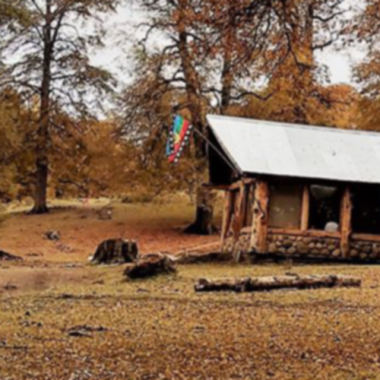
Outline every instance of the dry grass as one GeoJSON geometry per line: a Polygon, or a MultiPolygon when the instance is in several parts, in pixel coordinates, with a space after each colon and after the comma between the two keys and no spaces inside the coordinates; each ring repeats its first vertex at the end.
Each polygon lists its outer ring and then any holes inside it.
{"type": "MultiPolygon", "coordinates": [[[[50,257],[47,252],[39,262],[29,257],[22,266],[1,267],[0,274],[2,291],[0,309],[0,380],[45,379],[227,379],[380,379],[380,268],[353,266],[297,266],[291,270],[303,274],[316,273],[339,273],[360,276],[364,280],[362,289],[325,289],[309,291],[287,291],[253,294],[195,294],[193,290],[194,281],[200,277],[248,276],[282,274],[288,269],[280,265],[250,266],[218,265],[180,266],[178,275],[137,282],[125,281],[122,276],[123,267],[95,268],[82,265],[73,268],[61,263],[59,253],[53,252],[50,257]],[[86,326],[75,336],[69,334],[75,326],[86,326]]],[[[173,242],[184,238],[175,227],[185,221],[182,213],[179,217],[172,216],[158,226],[150,220],[145,226],[137,227],[132,216],[124,222],[133,229],[141,228],[141,236],[156,236],[155,245],[173,242]]],[[[13,229],[22,228],[23,214],[7,220],[5,230],[18,236],[17,245],[27,246],[28,234],[18,235],[13,229]]],[[[63,212],[71,226],[78,209],[63,212]]],[[[86,256],[81,251],[68,256],[78,261],[86,256]]],[[[92,235],[91,222],[82,231],[83,239],[89,228],[92,235]]],[[[112,233],[103,227],[101,234],[112,233]]],[[[70,232],[69,226],[61,225],[70,232]]]]}

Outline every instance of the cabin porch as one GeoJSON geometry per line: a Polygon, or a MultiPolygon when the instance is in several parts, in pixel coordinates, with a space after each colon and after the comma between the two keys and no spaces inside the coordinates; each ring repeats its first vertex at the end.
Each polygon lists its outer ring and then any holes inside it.
{"type": "Polygon", "coordinates": [[[333,259],[373,261],[380,260],[380,186],[349,183],[325,182],[309,180],[271,177],[246,178],[235,182],[231,185],[217,188],[225,191],[224,214],[220,249],[224,252],[232,252],[237,258],[241,253],[262,254],[278,254],[291,257],[303,257],[333,259]]]}

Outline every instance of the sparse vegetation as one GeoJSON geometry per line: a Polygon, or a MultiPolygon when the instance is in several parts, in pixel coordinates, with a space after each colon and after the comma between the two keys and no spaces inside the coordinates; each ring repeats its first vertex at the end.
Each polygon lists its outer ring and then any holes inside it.
{"type": "Polygon", "coordinates": [[[0,263],[0,378],[9,380],[52,379],[273,379],[289,380],[310,378],[351,380],[380,378],[378,349],[380,332],[379,300],[380,272],[379,267],[322,265],[313,266],[259,265],[208,264],[179,266],[177,275],[130,281],[123,277],[124,267],[101,268],[83,264],[98,242],[108,237],[123,234],[141,239],[143,252],[170,251],[214,241],[218,237],[190,237],[182,234],[181,229],[192,217],[192,207],[181,201],[162,206],[114,204],[115,216],[112,221],[100,221],[94,216],[103,203],[90,200],[90,207],[64,202],[65,208],[53,209],[50,216],[27,216],[21,213],[12,214],[2,229],[0,245],[25,258],[23,263],[0,263]],[[244,294],[195,294],[194,285],[199,278],[242,277],[284,274],[290,270],[300,274],[344,274],[362,277],[362,289],[327,289],[244,294]],[[61,242],[51,242],[42,237],[48,226],[61,231],[61,242]],[[61,252],[61,244],[71,246],[72,253],[61,252]]]}

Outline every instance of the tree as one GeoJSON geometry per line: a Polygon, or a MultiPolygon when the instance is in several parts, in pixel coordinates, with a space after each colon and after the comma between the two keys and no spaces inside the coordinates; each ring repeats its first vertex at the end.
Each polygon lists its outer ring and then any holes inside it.
{"type": "MultiPolygon", "coordinates": [[[[179,112],[191,120],[194,127],[203,134],[207,135],[205,115],[209,112],[229,115],[249,102],[266,101],[286,86],[293,90],[294,102],[299,103],[302,94],[310,90],[296,91],[303,88],[306,81],[312,82],[313,57],[308,49],[314,43],[320,48],[328,46],[334,38],[330,32],[330,22],[340,15],[339,5],[343,0],[311,0],[305,1],[295,0],[269,1],[241,0],[237,1],[217,0],[198,1],[194,0],[166,0],[156,1],[140,0],[139,3],[151,18],[144,25],[147,31],[145,36],[140,42],[137,55],[139,67],[144,66],[145,70],[137,70],[138,74],[152,79],[153,87],[143,98],[152,105],[168,93],[177,95],[172,101],[172,105],[164,119],[170,119],[170,115],[179,112]],[[150,47],[149,39],[156,32],[168,43],[153,51],[150,47]],[[315,19],[323,26],[319,26],[323,37],[317,39],[312,26],[315,19]]],[[[194,137],[195,175],[198,179],[196,220],[189,230],[198,233],[207,233],[211,231],[212,209],[212,199],[201,185],[205,178],[207,143],[196,135],[194,137]]],[[[132,119],[126,117],[126,124],[133,125],[132,119]]]]}
{"type": "Polygon", "coordinates": [[[362,95],[359,106],[360,111],[359,124],[360,129],[379,130],[379,126],[380,120],[379,116],[380,112],[380,57],[379,38],[380,20],[379,16],[380,8],[380,0],[367,0],[363,9],[353,20],[347,29],[347,37],[345,42],[349,44],[355,43],[364,44],[368,51],[365,59],[356,67],[355,74],[355,78],[362,90],[362,95]]]}
{"type": "Polygon", "coordinates": [[[15,179],[17,175],[17,171],[16,158],[19,157],[25,135],[21,121],[24,117],[24,114],[19,97],[12,90],[7,90],[0,94],[0,175],[1,179],[0,188],[0,201],[11,201],[16,195],[18,190],[15,184],[15,179]]]}
{"type": "Polygon", "coordinates": [[[47,191],[49,168],[49,155],[52,149],[51,130],[58,115],[63,112],[71,113],[71,120],[96,117],[95,111],[101,110],[104,96],[112,93],[115,81],[108,72],[91,65],[88,54],[90,48],[101,45],[103,32],[97,28],[91,31],[88,22],[95,22],[99,13],[113,11],[117,0],[19,0],[11,3],[16,14],[23,14],[23,18],[13,16],[1,29],[1,33],[4,37],[2,53],[2,59],[6,64],[0,75],[0,88],[11,86],[17,89],[25,102],[39,98],[37,127],[36,131],[34,213],[47,213],[47,191]]]}
{"type": "MultiPolygon", "coordinates": [[[[190,120],[195,128],[203,134],[207,135],[206,113],[210,111],[227,114],[232,102],[238,102],[245,96],[260,97],[249,84],[259,80],[265,71],[273,71],[278,60],[273,57],[269,59],[269,52],[285,42],[280,36],[281,24],[271,2],[241,0],[236,2],[211,0],[199,2],[194,0],[162,1],[154,1],[140,0],[140,4],[151,17],[145,25],[147,32],[144,38],[140,41],[138,53],[138,66],[144,66],[144,70],[138,70],[139,74],[151,79],[155,86],[143,97],[144,102],[155,103],[168,94],[176,94],[172,99],[172,105],[167,114],[162,118],[170,121],[174,113],[180,112],[190,120]],[[159,50],[149,51],[149,37],[156,32],[160,33],[168,43],[159,50]]],[[[195,222],[187,231],[206,235],[212,231],[213,202],[209,192],[201,186],[206,176],[207,143],[196,134],[193,141],[194,175],[196,184],[197,205],[195,222]]],[[[137,111],[130,108],[124,123],[130,126],[134,124],[133,117],[137,111]]],[[[136,84],[141,79],[137,77],[136,84]]]]}

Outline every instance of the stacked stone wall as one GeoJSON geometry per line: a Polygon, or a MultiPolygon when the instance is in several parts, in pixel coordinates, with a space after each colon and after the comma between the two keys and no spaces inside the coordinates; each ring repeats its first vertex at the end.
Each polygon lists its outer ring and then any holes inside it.
{"type": "MultiPolygon", "coordinates": [[[[333,259],[342,259],[343,257],[340,247],[340,239],[329,237],[307,237],[270,233],[268,237],[268,253],[285,255],[291,257],[307,257],[333,259]]],[[[380,243],[364,241],[359,241],[351,240],[350,245],[350,249],[348,259],[364,261],[380,261],[380,243]]],[[[251,234],[245,233],[240,236],[239,240],[235,246],[233,237],[227,238],[223,250],[225,252],[236,252],[251,253],[251,234]]]]}
{"type": "Polygon", "coordinates": [[[340,239],[336,238],[329,238],[293,236],[278,234],[270,234],[268,238],[268,252],[272,254],[277,253],[290,256],[322,257],[331,258],[337,258],[341,257],[340,243],[340,239]]]}

